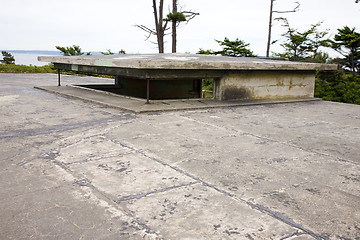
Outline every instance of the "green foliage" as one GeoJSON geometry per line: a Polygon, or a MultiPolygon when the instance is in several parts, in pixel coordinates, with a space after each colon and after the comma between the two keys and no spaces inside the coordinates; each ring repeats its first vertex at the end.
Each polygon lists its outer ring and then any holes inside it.
{"type": "Polygon", "coordinates": [[[5,51],[2,51],[3,59],[4,60],[0,60],[1,63],[4,64],[15,64],[15,60],[14,56],[10,53],[5,51]]]}
{"type": "Polygon", "coordinates": [[[248,44],[243,41],[238,39],[238,38],[234,41],[230,41],[229,39],[225,37],[224,41],[214,40],[222,47],[221,51],[206,50],[200,49],[197,54],[216,55],[228,56],[237,57],[256,57],[251,50],[247,49],[250,44],[248,44]]]}
{"type": "Polygon", "coordinates": [[[100,52],[101,54],[106,55],[114,55],[113,51],[112,53],[110,49],[107,49],[107,52],[100,52]]]}
{"type": "MultiPolygon", "coordinates": [[[[81,52],[81,48],[79,46],[75,45],[68,47],[64,47],[56,46],[56,50],[57,49],[62,52],[63,55],[66,56],[74,56],[85,55],[83,54],[85,53],[81,52]]],[[[89,55],[90,55],[90,53],[86,54],[89,55]]]]}
{"type": "Polygon", "coordinates": [[[0,72],[3,73],[55,73],[56,71],[57,70],[53,69],[53,65],[38,66],[34,66],[30,65],[30,66],[25,65],[7,64],[8,65],[3,64],[5,65],[0,65],[0,72]]]}
{"type": "Polygon", "coordinates": [[[204,50],[200,48],[198,52],[196,53],[199,54],[209,55],[213,55],[216,53],[212,50],[204,50]]]}
{"type": "Polygon", "coordinates": [[[360,76],[355,76],[351,74],[347,74],[342,70],[335,72],[318,72],[315,84],[316,84],[315,89],[315,97],[322,98],[323,100],[341,102],[355,104],[360,104],[360,76]]]}
{"type": "Polygon", "coordinates": [[[202,86],[202,87],[204,90],[208,90],[212,91],[213,89],[213,79],[203,79],[202,86]]]}
{"type": "Polygon", "coordinates": [[[252,51],[248,49],[248,46],[251,44],[248,44],[243,41],[238,39],[238,38],[234,41],[230,41],[229,39],[225,37],[224,41],[215,40],[219,43],[219,45],[223,47],[223,50],[219,52],[220,54],[224,56],[243,57],[255,57],[255,56],[252,51]]]}
{"type": "Polygon", "coordinates": [[[325,62],[327,60],[323,58],[326,57],[325,53],[320,53],[319,50],[320,47],[330,47],[330,40],[325,36],[329,33],[325,31],[318,31],[318,27],[322,24],[320,23],[311,25],[311,28],[303,32],[300,32],[295,29],[291,28],[286,18],[278,18],[275,20],[280,20],[284,22],[283,26],[287,28],[286,32],[281,35],[285,38],[285,42],[280,45],[284,48],[285,52],[283,53],[277,53],[273,54],[276,56],[287,58],[292,61],[304,61],[319,62],[321,59],[321,62],[325,62]]]}
{"type": "Polygon", "coordinates": [[[213,81],[215,80],[211,79],[203,79],[202,82],[203,98],[212,98],[213,96],[213,81]]]}
{"type": "Polygon", "coordinates": [[[332,41],[331,47],[345,57],[343,60],[338,62],[345,68],[349,68],[354,72],[360,72],[360,33],[355,32],[355,28],[350,29],[347,25],[341,29],[338,29],[338,33],[334,37],[334,41],[332,41]]]}
{"type": "Polygon", "coordinates": [[[180,12],[176,12],[174,13],[170,13],[166,16],[168,17],[163,20],[166,21],[170,21],[175,22],[173,21],[178,22],[187,21],[186,16],[185,17],[184,13],[180,12]]]}

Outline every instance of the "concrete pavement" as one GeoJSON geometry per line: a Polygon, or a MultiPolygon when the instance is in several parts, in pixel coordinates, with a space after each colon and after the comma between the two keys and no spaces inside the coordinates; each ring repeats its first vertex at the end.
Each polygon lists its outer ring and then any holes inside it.
{"type": "MultiPolygon", "coordinates": [[[[1,208],[0,229],[0,239],[360,239],[360,158],[358,152],[360,144],[360,106],[319,101],[314,102],[291,103],[139,114],[126,112],[87,101],[64,97],[33,88],[33,86],[53,85],[57,84],[57,76],[52,74],[0,74],[0,187],[1,208]]],[[[94,83],[100,80],[88,77],[62,76],[62,83],[94,83]]],[[[113,82],[102,78],[102,83],[113,82]]]]}

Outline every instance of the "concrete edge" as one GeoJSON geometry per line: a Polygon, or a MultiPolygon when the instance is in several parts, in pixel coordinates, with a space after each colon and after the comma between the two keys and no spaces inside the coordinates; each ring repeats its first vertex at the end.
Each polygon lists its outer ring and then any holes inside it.
{"type": "MultiPolygon", "coordinates": [[[[279,99],[257,100],[249,100],[227,101],[219,101],[211,99],[185,99],[173,100],[175,99],[167,100],[152,100],[153,104],[158,104],[163,103],[167,105],[167,108],[159,106],[151,109],[140,109],[139,106],[129,107],[124,106],[120,104],[114,104],[108,103],[79,95],[70,94],[62,91],[53,89],[55,86],[34,86],[35,89],[43,90],[52,93],[54,93],[60,96],[64,96],[82,100],[117,109],[124,111],[138,114],[143,113],[167,112],[174,111],[178,111],[201,110],[206,109],[225,108],[234,107],[249,106],[262,105],[275,104],[292,103],[303,102],[316,101],[320,101],[323,99],[309,97],[305,98],[295,98],[279,99]],[[200,100],[205,105],[199,106],[193,105],[189,107],[189,104],[200,100]],[[174,103],[183,103],[188,105],[186,106],[170,106],[174,103]]],[[[76,86],[69,85],[65,86],[77,89],[84,91],[90,91],[96,94],[108,95],[112,97],[116,97],[120,99],[124,99],[136,102],[137,104],[143,101],[145,102],[147,100],[137,98],[129,97],[94,89],[87,89],[82,87],[76,86]]]]}
{"type": "Polygon", "coordinates": [[[90,102],[106,106],[107,107],[115,108],[118,109],[129,112],[136,113],[141,113],[139,112],[138,112],[133,109],[129,109],[124,107],[120,107],[112,104],[110,104],[92,99],[84,97],[74,95],[65,93],[47,88],[46,86],[34,86],[34,88],[56,94],[60,96],[68,97],[90,102]]]}

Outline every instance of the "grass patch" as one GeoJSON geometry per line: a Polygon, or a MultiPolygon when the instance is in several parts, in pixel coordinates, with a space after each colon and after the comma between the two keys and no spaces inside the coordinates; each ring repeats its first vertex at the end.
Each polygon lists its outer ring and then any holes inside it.
{"type": "Polygon", "coordinates": [[[37,66],[29,65],[31,66],[26,65],[8,64],[0,64],[0,73],[54,73],[58,72],[53,68],[53,65],[37,66]]]}
{"type": "MultiPolygon", "coordinates": [[[[54,68],[53,64],[49,64],[44,66],[23,65],[11,64],[0,64],[0,73],[57,73],[58,70],[54,68]]],[[[63,74],[72,75],[81,75],[98,77],[105,78],[114,78],[113,76],[96,74],[88,73],[79,73],[71,71],[65,71],[61,70],[62,75],[63,74]]]]}

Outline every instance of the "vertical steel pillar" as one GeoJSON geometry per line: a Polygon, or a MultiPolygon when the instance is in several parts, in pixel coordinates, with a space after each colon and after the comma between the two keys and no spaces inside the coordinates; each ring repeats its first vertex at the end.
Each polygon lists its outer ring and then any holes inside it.
{"type": "Polygon", "coordinates": [[[151,80],[147,79],[147,100],[146,104],[147,104],[151,103],[149,102],[150,92],[150,88],[149,90],[150,86],[150,81],[151,80]]]}
{"type": "Polygon", "coordinates": [[[60,71],[62,70],[58,69],[58,86],[62,86],[61,85],[60,79],[61,81],[60,76],[60,71]]]}

